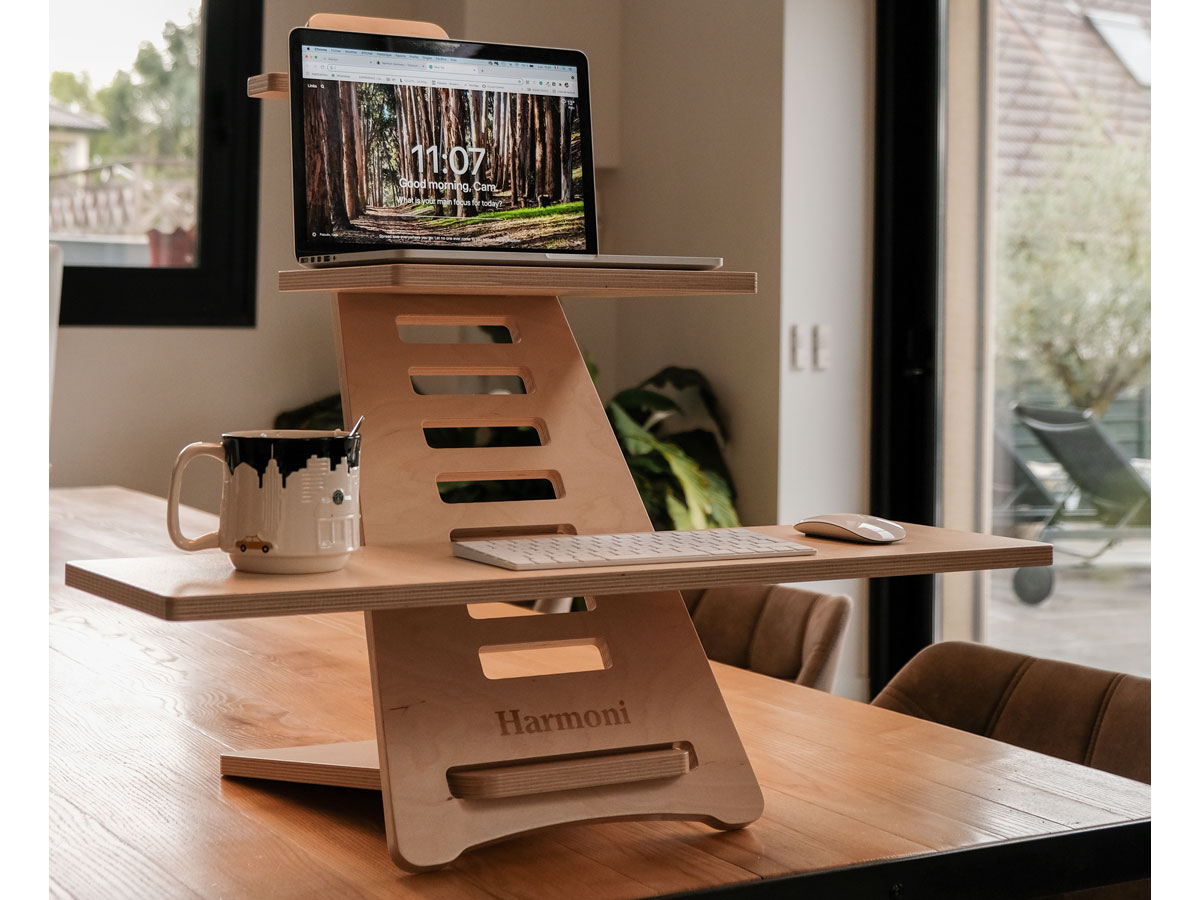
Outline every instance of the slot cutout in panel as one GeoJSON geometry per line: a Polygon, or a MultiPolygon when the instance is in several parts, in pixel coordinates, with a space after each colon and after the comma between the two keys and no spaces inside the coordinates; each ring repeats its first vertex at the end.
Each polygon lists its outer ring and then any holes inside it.
{"type": "Polygon", "coordinates": [[[466,604],[468,614],[475,619],[485,619],[529,616],[531,609],[543,614],[559,615],[593,611],[596,607],[594,597],[582,597],[552,598],[546,601],[524,601],[508,603],[492,603],[466,604]]]}
{"type": "MultiPolygon", "coordinates": [[[[611,661],[604,638],[590,638],[520,644],[486,645],[479,648],[479,658],[484,676],[490,680],[544,676],[603,670],[611,667],[611,661]]],[[[623,705],[602,711],[601,723],[621,724],[621,716],[629,717],[623,705]]]]}
{"type": "Polygon", "coordinates": [[[518,477],[457,476],[438,476],[437,485],[440,499],[446,504],[553,500],[562,496],[557,473],[539,473],[518,477]]]}
{"type": "Polygon", "coordinates": [[[504,423],[452,422],[429,423],[422,428],[427,446],[436,449],[487,447],[544,446],[546,442],[546,429],[543,420],[528,420],[521,422],[504,423]]]}
{"type": "Polygon", "coordinates": [[[505,371],[441,372],[432,372],[410,369],[410,380],[413,391],[420,395],[453,395],[526,394],[530,392],[530,381],[526,373],[514,370],[505,371]]]}
{"type": "Polygon", "coordinates": [[[417,344],[442,344],[487,343],[510,344],[518,341],[515,327],[510,319],[502,316],[488,317],[458,316],[401,316],[396,319],[398,337],[402,342],[417,344]]]}
{"type": "MultiPolygon", "coordinates": [[[[501,764],[454,767],[447,770],[447,785],[453,797],[475,801],[500,800],[505,798],[683,777],[695,766],[694,755],[686,741],[669,745],[656,745],[518,760],[501,764]]],[[[520,714],[519,709],[498,712],[499,726],[514,730],[514,723],[502,720],[505,715],[520,714]]],[[[562,714],[550,718],[548,724],[553,725],[562,714]]]]}
{"type": "Polygon", "coordinates": [[[462,540],[490,540],[508,537],[548,535],[577,535],[577,530],[573,524],[567,523],[552,524],[512,525],[481,527],[465,527],[452,529],[449,536],[451,541],[462,540]]]}

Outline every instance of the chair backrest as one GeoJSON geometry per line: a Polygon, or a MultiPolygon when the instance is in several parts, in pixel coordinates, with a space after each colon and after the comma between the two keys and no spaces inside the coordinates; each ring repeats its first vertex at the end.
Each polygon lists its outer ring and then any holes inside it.
{"type": "Polygon", "coordinates": [[[706,653],[710,659],[826,691],[831,689],[849,617],[851,599],[843,595],[819,593],[787,585],[741,585],[694,591],[683,591],[683,595],[706,653]]]}
{"type": "Polygon", "coordinates": [[[948,641],[926,647],[904,666],[874,700],[872,704],[1150,784],[1150,679],[1063,662],[1053,661],[973,643],[948,641]]]}
{"type": "Polygon", "coordinates": [[[1127,454],[1117,445],[1094,419],[1090,410],[1042,408],[1017,404],[1013,408],[1014,414],[1037,438],[1045,448],[1061,465],[1071,479],[1095,506],[1104,520],[1112,524],[1141,503],[1135,519],[1126,524],[1148,524],[1150,520],[1150,487],[1133,466],[1127,454]]]}

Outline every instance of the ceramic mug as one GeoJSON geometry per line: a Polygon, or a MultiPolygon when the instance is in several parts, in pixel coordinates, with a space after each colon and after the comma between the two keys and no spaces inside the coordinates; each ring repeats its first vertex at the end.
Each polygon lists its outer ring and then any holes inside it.
{"type": "Polygon", "coordinates": [[[183,550],[219,548],[228,554],[237,570],[262,573],[316,573],[340,569],[360,543],[359,504],[359,465],[361,434],[323,431],[275,430],[224,433],[220,443],[193,443],[182,449],[174,465],[168,498],[168,531],[173,542],[183,550]],[[190,540],[180,532],[178,506],[183,474],[188,464],[200,456],[211,456],[224,462],[219,530],[190,540]]]}

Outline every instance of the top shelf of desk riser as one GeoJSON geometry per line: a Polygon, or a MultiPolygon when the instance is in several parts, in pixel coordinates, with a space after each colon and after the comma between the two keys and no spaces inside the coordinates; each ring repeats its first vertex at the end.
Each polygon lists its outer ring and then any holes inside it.
{"type": "Polygon", "coordinates": [[[755,294],[757,290],[757,273],[722,270],[682,270],[398,263],[311,269],[286,270],[279,273],[280,292],[317,291],[340,293],[397,293],[459,295],[625,297],[736,294],[755,294]]]}

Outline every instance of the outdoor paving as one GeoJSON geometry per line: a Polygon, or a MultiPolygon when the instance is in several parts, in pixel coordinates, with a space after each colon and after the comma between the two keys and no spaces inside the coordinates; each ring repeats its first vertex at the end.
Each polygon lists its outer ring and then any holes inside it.
{"type": "Polygon", "coordinates": [[[1061,553],[1055,568],[1055,589],[1040,605],[1032,606],[1019,601],[1012,587],[1013,570],[992,573],[991,596],[985,617],[984,642],[1001,648],[1148,677],[1151,669],[1150,540],[1124,541],[1087,566],[1061,553]]]}

